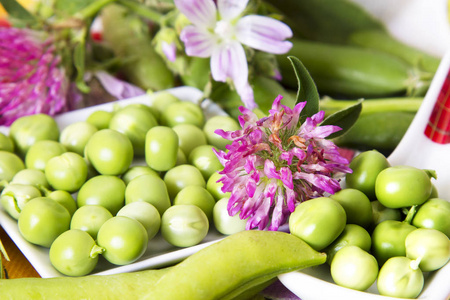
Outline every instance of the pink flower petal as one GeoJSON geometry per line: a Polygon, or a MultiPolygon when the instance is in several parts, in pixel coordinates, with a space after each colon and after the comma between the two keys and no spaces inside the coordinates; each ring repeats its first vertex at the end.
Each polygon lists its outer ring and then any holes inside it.
{"type": "Polygon", "coordinates": [[[283,54],[288,52],[292,48],[292,43],[284,39],[292,37],[292,30],[285,24],[275,19],[263,16],[255,15],[247,15],[239,20],[236,26],[236,37],[241,43],[258,50],[275,54],[283,54]]]}
{"type": "Polygon", "coordinates": [[[195,25],[201,27],[206,27],[213,28],[216,22],[216,13],[217,11],[216,6],[212,0],[174,0],[175,5],[178,9],[183,14],[195,25]]]}
{"type": "Polygon", "coordinates": [[[212,34],[208,32],[191,25],[187,25],[189,26],[184,27],[180,34],[180,39],[184,42],[186,54],[189,56],[194,56],[199,57],[206,58],[211,56],[216,43],[216,37],[212,34]]]}
{"type": "Polygon", "coordinates": [[[211,68],[213,79],[220,82],[224,82],[230,77],[236,87],[241,87],[247,84],[248,76],[248,67],[244,49],[240,43],[235,41],[215,47],[215,48],[211,56],[211,68]]]}
{"type": "Polygon", "coordinates": [[[248,3],[248,0],[218,0],[217,3],[218,9],[221,19],[226,20],[231,20],[237,17],[243,12],[246,7],[248,3]]]}

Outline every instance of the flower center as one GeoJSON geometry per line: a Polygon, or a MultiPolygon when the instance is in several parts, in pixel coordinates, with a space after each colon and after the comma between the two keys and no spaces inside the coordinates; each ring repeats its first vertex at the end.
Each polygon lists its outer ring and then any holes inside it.
{"type": "Polygon", "coordinates": [[[232,39],[234,35],[235,32],[234,27],[230,22],[223,20],[221,20],[217,22],[214,31],[222,40],[227,41],[232,39]]]}

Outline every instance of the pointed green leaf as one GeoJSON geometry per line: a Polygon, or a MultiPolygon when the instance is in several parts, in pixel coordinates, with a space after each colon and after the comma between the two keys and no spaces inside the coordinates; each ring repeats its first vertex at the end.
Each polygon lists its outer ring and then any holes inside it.
{"type": "Polygon", "coordinates": [[[25,25],[29,25],[34,23],[37,21],[35,17],[26,9],[19,3],[17,1],[13,0],[0,0],[1,5],[2,5],[7,12],[9,16],[13,18],[18,20],[25,25]]]}
{"type": "Polygon", "coordinates": [[[362,104],[363,100],[360,100],[355,104],[339,111],[327,117],[320,125],[333,125],[338,126],[343,129],[334,133],[326,138],[329,139],[335,138],[343,134],[349,130],[355,123],[358,119],[362,109],[362,104]]]}
{"type": "Polygon", "coordinates": [[[310,74],[306,68],[301,61],[297,58],[293,56],[289,56],[288,59],[290,60],[297,78],[298,83],[298,87],[297,98],[296,103],[301,102],[307,101],[307,103],[300,115],[300,122],[303,122],[306,118],[311,116],[315,114],[319,111],[319,103],[320,97],[316,86],[310,74]]]}
{"type": "Polygon", "coordinates": [[[89,92],[89,88],[84,81],[85,63],[85,44],[81,42],[75,45],[74,51],[74,55],[73,59],[74,65],[77,71],[77,76],[75,80],[77,86],[79,90],[85,93],[89,92]]]}

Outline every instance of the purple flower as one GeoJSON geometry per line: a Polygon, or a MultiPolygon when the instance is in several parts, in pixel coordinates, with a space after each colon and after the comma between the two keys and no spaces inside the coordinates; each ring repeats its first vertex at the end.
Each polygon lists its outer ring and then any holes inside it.
{"type": "Polygon", "coordinates": [[[222,177],[218,180],[223,183],[222,192],[232,192],[228,204],[228,211],[231,216],[239,213],[240,219],[248,219],[246,229],[265,229],[270,222],[268,230],[276,230],[285,223],[298,204],[309,199],[335,193],[340,187],[338,175],[352,172],[348,166],[349,161],[340,155],[339,148],[332,142],[325,139],[328,135],[342,129],[337,126],[330,125],[320,126],[324,116],[323,110],[306,119],[304,123],[299,123],[299,115],[307,102],[298,103],[293,109],[280,104],[282,97],[278,95],[273,104],[268,117],[258,119],[255,114],[246,108],[240,107],[241,115],[239,119],[242,130],[230,132],[216,129],[215,133],[233,142],[227,146],[227,151],[214,151],[225,168],[221,171],[222,177]]]}
{"type": "Polygon", "coordinates": [[[55,47],[51,38],[47,38],[44,33],[26,29],[10,28],[0,28],[0,124],[9,125],[16,119],[22,116],[38,113],[45,113],[51,115],[68,110],[72,100],[77,98],[77,93],[66,76],[64,69],[60,67],[61,58],[56,54],[55,47]]]}
{"type": "Polygon", "coordinates": [[[292,30],[285,24],[272,18],[256,15],[250,15],[242,16],[244,10],[247,6],[248,0],[175,0],[175,6],[193,23],[183,28],[179,38],[185,43],[187,56],[211,57],[210,63],[212,76],[215,81],[225,82],[230,78],[247,109],[252,109],[256,107],[253,95],[253,91],[248,82],[248,68],[246,55],[243,45],[262,51],[274,54],[285,54],[293,45],[284,39],[292,37],[292,30]]]}

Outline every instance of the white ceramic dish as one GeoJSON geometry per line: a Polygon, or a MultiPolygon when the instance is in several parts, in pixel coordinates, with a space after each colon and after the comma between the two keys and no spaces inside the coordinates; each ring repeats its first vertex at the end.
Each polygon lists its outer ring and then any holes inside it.
{"type": "MultiPolygon", "coordinates": [[[[98,264],[93,273],[102,275],[128,272],[161,267],[176,263],[210,244],[225,237],[212,228],[202,243],[193,247],[183,248],[174,247],[164,240],[160,234],[159,234],[149,242],[148,248],[144,255],[136,262],[125,266],[116,266],[109,263],[105,259],[100,259],[98,264]]],[[[55,269],[51,264],[48,254],[48,249],[33,245],[25,240],[21,235],[18,229],[17,221],[13,219],[2,209],[0,209],[0,224],[13,241],[33,266],[43,279],[44,278],[64,276],[55,269]]],[[[90,107],[62,114],[55,117],[58,124],[61,129],[74,122],[86,120],[87,116],[94,111],[99,110],[112,111],[114,106],[135,103],[151,103],[152,99],[152,95],[145,95],[137,97],[90,107]]],[[[202,92],[197,89],[190,87],[179,87],[168,90],[168,91],[184,101],[190,101],[195,102],[202,98],[202,92]]],[[[215,115],[227,115],[220,107],[206,99],[202,104],[207,119],[215,115]]],[[[0,131],[4,133],[8,132],[8,127],[1,127],[0,131]]],[[[136,165],[143,162],[135,162],[136,165]]]]}

